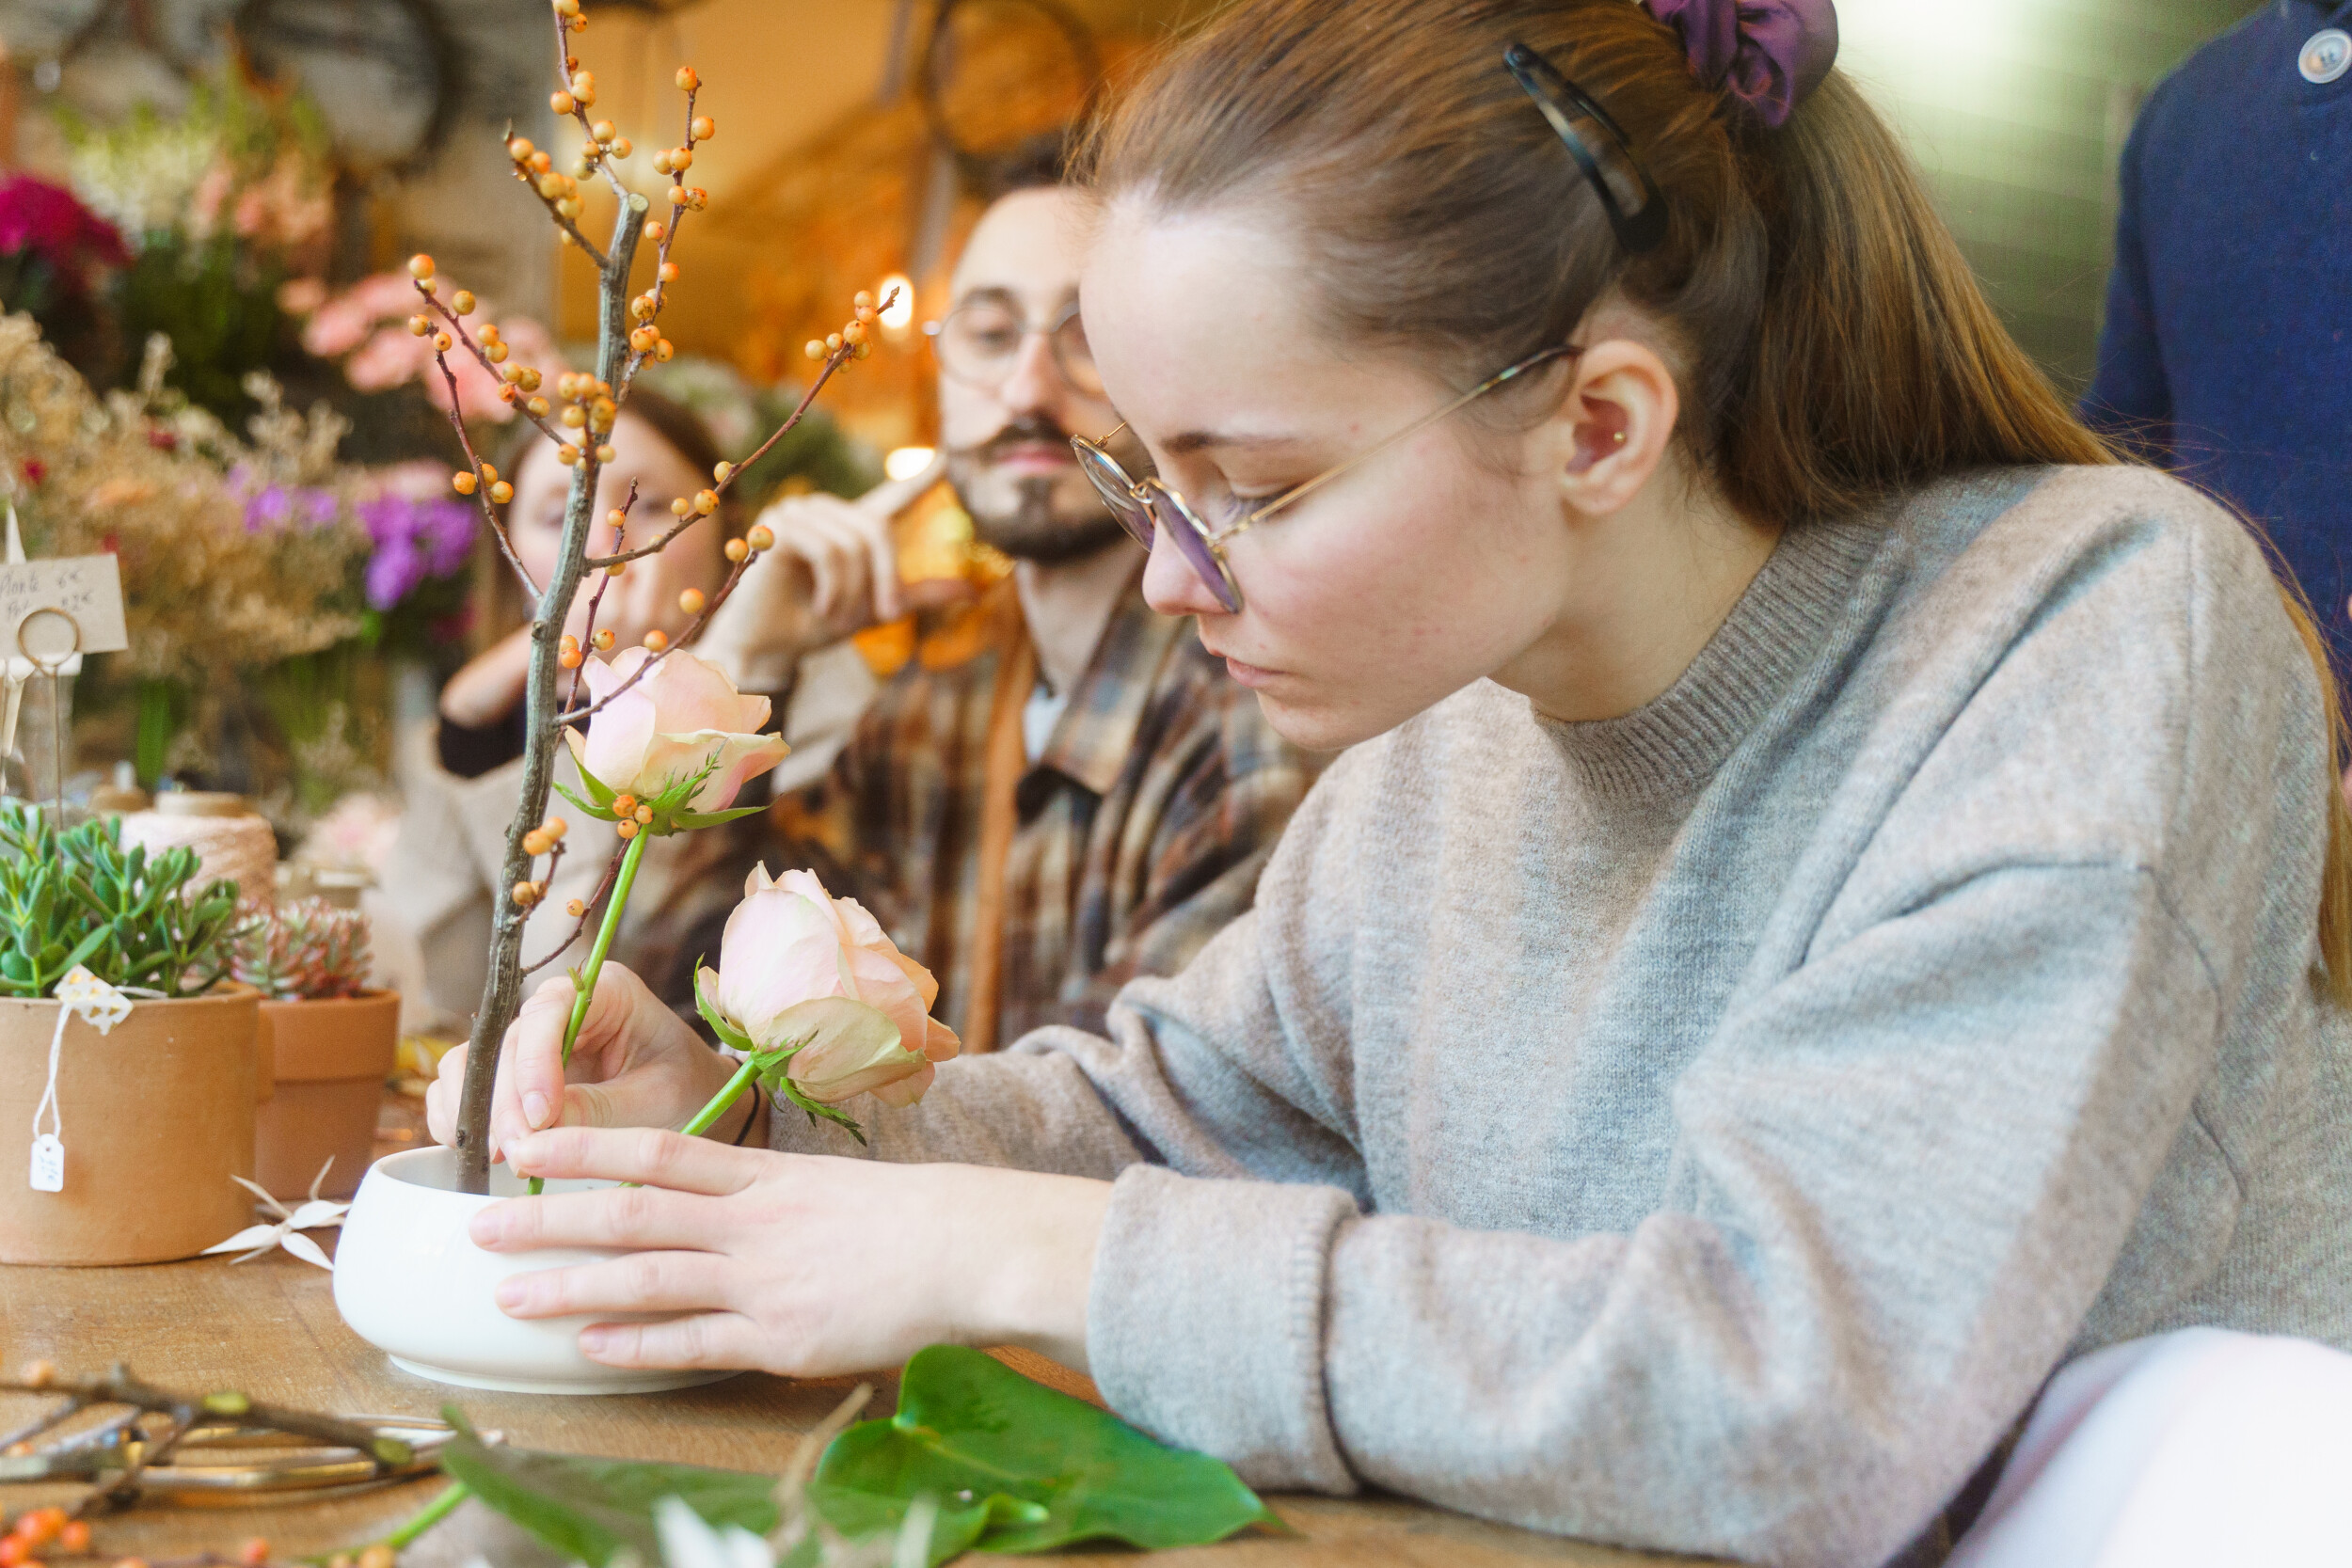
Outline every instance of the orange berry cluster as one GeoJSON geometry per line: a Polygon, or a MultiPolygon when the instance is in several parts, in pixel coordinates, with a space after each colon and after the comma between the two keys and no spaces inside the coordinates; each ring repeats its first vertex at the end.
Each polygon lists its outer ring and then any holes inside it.
{"type": "Polygon", "coordinates": [[[560,817],[553,817],[525,834],[522,843],[526,852],[534,858],[548,855],[567,832],[567,822],[560,817]]]}
{"type": "Polygon", "coordinates": [[[804,347],[805,356],[812,360],[821,360],[840,352],[847,345],[852,349],[854,357],[862,360],[870,356],[873,347],[872,335],[878,313],[873,296],[869,292],[861,290],[853,297],[853,316],[840,330],[821,340],[810,339],[804,347]]]}
{"type": "MultiPolygon", "coordinates": [[[[624,793],[615,797],[611,805],[616,819],[616,832],[623,841],[634,838],[644,825],[649,825],[653,818],[653,812],[650,805],[640,801],[630,794],[624,793]]],[[[649,636],[648,645],[653,641],[649,636]]]]}
{"type": "MultiPolygon", "coordinates": [[[[575,70],[572,73],[570,90],[559,89],[550,95],[549,106],[558,117],[569,117],[578,109],[593,105],[596,100],[596,84],[592,72],[575,70]]],[[[584,24],[584,18],[571,19],[584,24]]]]}
{"type": "Polygon", "coordinates": [[[504,505],[513,499],[513,489],[510,483],[501,479],[494,466],[485,461],[480,464],[480,482],[474,471],[459,470],[453,474],[452,486],[458,494],[468,496],[475,495],[479,482],[488,483],[488,498],[496,504],[504,505]]]}
{"type": "MultiPolygon", "coordinates": [[[[577,220],[582,209],[579,192],[579,176],[554,168],[551,154],[535,147],[527,137],[516,136],[509,140],[506,149],[515,167],[516,177],[530,185],[561,217],[577,220]]],[[[568,99],[571,95],[558,92],[557,99],[568,99]]],[[[569,113],[568,106],[557,112],[569,113]]]]}
{"type": "Polygon", "coordinates": [[[72,1517],[62,1507],[47,1506],[25,1511],[0,1537],[0,1568],[40,1568],[37,1553],[54,1544],[68,1556],[84,1556],[89,1552],[90,1531],[88,1524],[72,1517]]]}
{"type": "Polygon", "coordinates": [[[558,446],[557,458],[566,467],[580,463],[591,449],[597,463],[610,465],[618,455],[609,437],[617,418],[618,406],[607,383],[588,373],[566,372],[557,379],[557,392],[566,404],[558,419],[566,431],[580,433],[577,445],[567,441],[558,446]]]}
{"type": "Polygon", "coordinates": [[[356,1554],[342,1553],[336,1554],[327,1560],[327,1568],[394,1568],[396,1558],[394,1548],[385,1543],[377,1543],[356,1554]]]}
{"type": "MultiPolygon", "coordinates": [[[[499,396],[510,405],[523,404],[535,416],[544,416],[548,409],[545,401],[533,396],[541,384],[541,372],[528,366],[513,365],[497,372],[502,382],[499,396]]],[[[502,366],[512,352],[495,323],[485,323],[474,330],[484,358],[494,366],[502,366]]],[[[414,336],[431,336],[436,352],[445,354],[455,345],[451,334],[439,328],[430,316],[420,314],[410,317],[407,325],[414,336]]],[[[436,263],[430,255],[420,253],[409,260],[408,269],[418,287],[429,295],[437,292],[436,263]]],[[[470,315],[479,306],[472,293],[460,289],[452,296],[451,310],[459,319],[470,315]]],[[[519,137],[508,146],[528,149],[530,144],[519,137]]],[[[457,485],[461,494],[473,493],[468,484],[457,485]]]]}

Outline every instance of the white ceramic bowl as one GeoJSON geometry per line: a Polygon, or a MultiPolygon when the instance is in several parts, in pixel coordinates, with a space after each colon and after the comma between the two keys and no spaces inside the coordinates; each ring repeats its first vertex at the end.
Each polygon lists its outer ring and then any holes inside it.
{"type": "MultiPolygon", "coordinates": [[[[472,1244],[467,1227],[471,1216],[492,1201],[523,1195],[526,1187],[503,1164],[493,1166],[491,1196],[455,1192],[453,1151],[434,1146],[387,1156],[368,1170],[341,1229],[334,1262],[334,1298],[345,1323],[407,1371],[435,1381],[497,1390],[556,1394],[646,1392],[699,1385],[735,1374],[723,1371],[625,1370],[602,1366],[584,1357],[576,1343],[580,1330],[592,1322],[655,1321],[675,1314],[608,1314],[533,1320],[511,1319],[496,1306],[492,1291],[508,1275],[575,1265],[622,1255],[616,1249],[554,1248],[520,1253],[490,1253],[472,1244]]],[[[612,1186],[603,1181],[550,1180],[548,1194],[612,1186]]]]}

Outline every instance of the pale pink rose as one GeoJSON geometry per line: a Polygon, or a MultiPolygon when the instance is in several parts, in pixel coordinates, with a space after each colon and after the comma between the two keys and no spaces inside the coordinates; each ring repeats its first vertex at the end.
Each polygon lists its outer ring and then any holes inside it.
{"type": "Polygon", "coordinates": [[[929,971],[898,951],[872,916],[854,899],[831,897],[814,873],[795,869],[771,881],[762,864],[747,879],[745,898],[731,914],[723,936],[719,972],[702,974],[710,1000],[757,1045],[772,1045],[769,1033],[788,1009],[818,998],[839,996],[863,1003],[887,1017],[899,1032],[897,1046],[877,1049],[844,1037],[818,1039],[794,1054],[787,1069],[795,1088],[818,1103],[836,1104],[866,1092],[895,1107],[914,1103],[932,1083],[938,1062],[954,1058],[961,1045],[953,1031],[928,1015],[939,989],[929,971]]]}
{"type": "Polygon", "coordinates": [[[781,736],[757,733],[770,718],[770,699],[741,694],[721,668],[682,650],[667,654],[642,681],[620,689],[653,655],[641,645],[624,651],[610,662],[591,653],[581,671],[593,701],[605,705],[590,721],[586,736],[569,728],[565,736],[582,768],[611,789],[648,801],[714,760],[717,767],[683,808],[697,812],[723,811],[750,778],[775,766],[788,752],[781,736]]]}

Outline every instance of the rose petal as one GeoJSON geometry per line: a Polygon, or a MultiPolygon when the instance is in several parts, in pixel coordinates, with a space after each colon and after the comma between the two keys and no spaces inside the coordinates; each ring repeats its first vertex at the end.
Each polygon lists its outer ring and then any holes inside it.
{"type": "Polygon", "coordinates": [[[936,1076],[936,1068],[927,1062],[921,1068],[902,1078],[874,1085],[868,1091],[880,1101],[895,1108],[902,1108],[919,1101],[936,1076]]]}

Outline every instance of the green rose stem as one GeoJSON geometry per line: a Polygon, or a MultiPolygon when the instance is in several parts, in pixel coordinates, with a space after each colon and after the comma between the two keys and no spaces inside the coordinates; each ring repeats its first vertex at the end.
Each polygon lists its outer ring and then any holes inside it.
{"type": "Polygon", "coordinates": [[[756,1076],[755,1061],[747,1059],[709,1102],[683,1126],[681,1132],[688,1136],[698,1135],[716,1123],[753,1083],[756,1076]]]}
{"type": "MultiPolygon", "coordinates": [[[[652,835],[642,830],[628,841],[598,932],[586,964],[575,976],[576,997],[563,1040],[562,1060],[566,1067],[592,1002],[599,973],[608,954],[622,913],[626,906],[644,847],[652,835]]],[[[534,1176],[529,1180],[528,1191],[534,1196],[543,1192],[543,1179],[534,1176]]]]}

